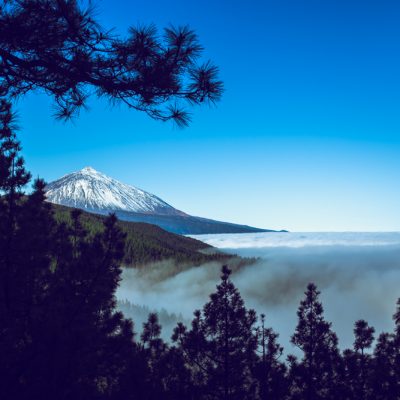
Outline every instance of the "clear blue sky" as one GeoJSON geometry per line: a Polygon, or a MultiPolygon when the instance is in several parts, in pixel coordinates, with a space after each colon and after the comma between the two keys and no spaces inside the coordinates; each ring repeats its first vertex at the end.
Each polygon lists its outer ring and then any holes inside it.
{"type": "Polygon", "coordinates": [[[194,215],[269,228],[285,228],[293,231],[400,230],[400,1],[311,0],[265,0],[261,1],[225,0],[170,0],[128,1],[104,0],[98,4],[98,14],[105,27],[116,27],[116,32],[124,34],[129,25],[154,23],[158,26],[189,24],[198,34],[206,50],[204,55],[219,65],[227,92],[216,108],[195,108],[191,126],[183,130],[151,120],[145,116],[122,107],[113,108],[104,101],[92,100],[88,111],[73,123],[63,124],[51,118],[51,102],[44,95],[32,95],[18,103],[25,159],[29,170],[49,181],[89,165],[126,183],[135,185],[156,194],[174,206],[194,215]]]}

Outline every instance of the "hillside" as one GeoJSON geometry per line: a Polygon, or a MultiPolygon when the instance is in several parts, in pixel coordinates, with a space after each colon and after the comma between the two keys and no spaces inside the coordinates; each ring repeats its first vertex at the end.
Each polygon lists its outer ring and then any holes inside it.
{"type": "Polygon", "coordinates": [[[187,215],[156,215],[132,212],[121,211],[117,210],[115,212],[119,219],[132,222],[144,222],[156,225],[170,232],[182,235],[218,234],[225,233],[246,233],[269,232],[276,232],[272,230],[255,228],[250,226],[218,221],[205,218],[187,215]]]}
{"type": "MultiPolygon", "coordinates": [[[[124,262],[125,266],[139,266],[144,264],[168,259],[172,259],[178,264],[190,264],[199,265],[206,262],[227,260],[233,256],[222,253],[210,251],[212,247],[200,241],[168,232],[157,226],[146,223],[136,222],[119,221],[118,224],[127,235],[126,242],[126,251],[124,262]]],[[[82,211],[82,221],[87,230],[93,233],[99,232],[102,228],[102,220],[106,217],[104,216],[82,211]]],[[[71,223],[70,212],[72,208],[64,206],[53,204],[56,220],[62,222],[71,223]]]]}

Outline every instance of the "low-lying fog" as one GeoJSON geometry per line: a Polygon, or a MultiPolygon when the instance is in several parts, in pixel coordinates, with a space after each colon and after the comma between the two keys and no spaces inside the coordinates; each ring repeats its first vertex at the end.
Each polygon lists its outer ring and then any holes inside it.
{"type": "MultiPolygon", "coordinates": [[[[297,321],[296,311],[308,282],[315,282],[320,290],[326,318],[333,323],[333,328],[339,336],[341,348],[350,347],[353,341],[353,325],[355,320],[363,318],[376,328],[376,333],[393,330],[392,315],[395,311],[396,301],[400,294],[400,233],[259,233],[255,234],[201,235],[196,238],[221,249],[245,257],[260,257],[255,264],[233,269],[232,279],[239,289],[248,307],[266,315],[268,323],[280,334],[280,341],[288,352],[293,351],[289,341],[297,321]]],[[[125,269],[117,298],[139,305],[145,305],[152,310],[165,310],[169,313],[180,314],[185,321],[190,320],[194,310],[203,306],[219,280],[220,264],[208,264],[178,272],[172,263],[164,262],[140,270],[125,269]]],[[[164,337],[170,336],[172,325],[168,324],[164,337]]],[[[136,322],[139,331],[142,320],[136,322]]]]}

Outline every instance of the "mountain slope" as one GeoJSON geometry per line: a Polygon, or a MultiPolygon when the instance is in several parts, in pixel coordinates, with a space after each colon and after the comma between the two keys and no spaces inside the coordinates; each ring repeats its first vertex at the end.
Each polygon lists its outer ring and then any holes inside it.
{"type": "Polygon", "coordinates": [[[170,232],[183,235],[208,234],[231,233],[275,232],[271,230],[261,229],[248,226],[219,221],[198,217],[187,215],[183,216],[175,215],[157,215],[145,214],[121,211],[115,211],[115,212],[119,219],[127,221],[138,222],[143,222],[156,225],[170,232]]]}
{"type": "Polygon", "coordinates": [[[192,216],[176,209],[158,197],[135,187],[124,184],[97,171],[89,166],[79,171],[67,175],[47,185],[46,192],[47,200],[52,203],[66,206],[79,208],[89,212],[106,215],[114,211],[120,220],[149,223],[156,225],[172,233],[185,234],[237,233],[260,232],[273,231],[251,227],[246,225],[241,225],[192,216]]]}
{"type": "MultiPolygon", "coordinates": [[[[128,266],[138,266],[153,262],[165,260],[173,260],[177,264],[184,264],[199,265],[206,262],[215,261],[220,261],[232,258],[232,255],[227,254],[214,251],[212,247],[200,241],[168,232],[157,226],[144,223],[139,223],[123,221],[118,221],[118,225],[127,234],[126,241],[124,265],[128,266]]],[[[106,217],[83,211],[81,217],[82,222],[86,229],[93,234],[99,232],[103,229],[102,222],[106,217]]],[[[71,223],[70,212],[73,208],[53,204],[53,208],[57,222],[71,223]]]]}

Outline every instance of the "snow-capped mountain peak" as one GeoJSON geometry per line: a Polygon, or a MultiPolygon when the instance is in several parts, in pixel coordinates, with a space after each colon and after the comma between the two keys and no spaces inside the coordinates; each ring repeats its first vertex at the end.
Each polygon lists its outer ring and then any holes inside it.
{"type": "Polygon", "coordinates": [[[83,174],[99,174],[99,172],[95,170],[95,169],[90,166],[86,166],[88,167],[84,167],[82,170],[78,171],[83,174]]]}
{"type": "Polygon", "coordinates": [[[46,190],[47,201],[67,206],[79,208],[94,212],[125,211],[161,215],[186,215],[182,212],[177,210],[161,199],[154,195],[136,187],[124,184],[88,166],[76,172],[66,175],[59,179],[48,184],[46,190]]]}

